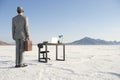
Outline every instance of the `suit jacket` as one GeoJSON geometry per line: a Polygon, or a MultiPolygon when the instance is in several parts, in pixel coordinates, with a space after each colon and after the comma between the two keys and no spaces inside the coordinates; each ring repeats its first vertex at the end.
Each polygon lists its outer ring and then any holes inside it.
{"type": "Polygon", "coordinates": [[[28,22],[27,17],[26,17],[22,15],[18,15],[12,18],[12,36],[14,40],[21,39],[27,39],[29,37],[28,26],[28,22]]]}

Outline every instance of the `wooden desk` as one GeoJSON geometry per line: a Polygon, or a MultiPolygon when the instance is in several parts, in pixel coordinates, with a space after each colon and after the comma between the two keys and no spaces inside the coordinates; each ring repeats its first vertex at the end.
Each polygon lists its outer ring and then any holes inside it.
{"type": "Polygon", "coordinates": [[[48,51],[48,46],[56,46],[56,60],[61,61],[65,61],[65,44],[61,43],[57,44],[58,43],[39,43],[45,45],[45,50],[48,51]],[[63,54],[62,59],[58,58],[58,46],[61,46],[59,45],[63,46],[63,54]]]}

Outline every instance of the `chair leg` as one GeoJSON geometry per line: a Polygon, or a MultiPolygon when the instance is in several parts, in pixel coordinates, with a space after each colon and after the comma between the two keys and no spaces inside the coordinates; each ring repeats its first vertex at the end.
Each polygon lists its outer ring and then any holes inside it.
{"type": "Polygon", "coordinates": [[[38,60],[40,63],[40,52],[38,55],[38,60]]]}
{"type": "Polygon", "coordinates": [[[43,52],[43,59],[45,59],[45,54],[43,52]]]}
{"type": "Polygon", "coordinates": [[[37,61],[47,63],[49,59],[50,61],[50,58],[48,58],[47,51],[46,53],[42,53],[42,56],[39,52],[39,60],[37,61]],[[42,58],[41,59],[41,57],[42,57],[42,58]]]}
{"type": "Polygon", "coordinates": [[[45,53],[46,58],[45,56],[46,60],[45,58],[47,64],[48,59],[47,61],[47,53],[45,53]]]}

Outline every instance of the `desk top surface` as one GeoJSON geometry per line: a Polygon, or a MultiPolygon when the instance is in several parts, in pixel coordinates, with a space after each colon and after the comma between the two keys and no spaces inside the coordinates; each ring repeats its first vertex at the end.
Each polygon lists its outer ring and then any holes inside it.
{"type": "Polygon", "coordinates": [[[46,45],[44,44],[49,45],[66,45],[63,43],[38,43],[41,44],[46,45]]]}

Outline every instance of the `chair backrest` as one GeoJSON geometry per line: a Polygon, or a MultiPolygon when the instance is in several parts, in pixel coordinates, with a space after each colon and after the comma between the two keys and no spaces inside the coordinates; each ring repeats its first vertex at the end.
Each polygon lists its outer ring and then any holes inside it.
{"type": "Polygon", "coordinates": [[[43,48],[43,44],[39,44],[37,45],[39,48],[43,48]]]}

